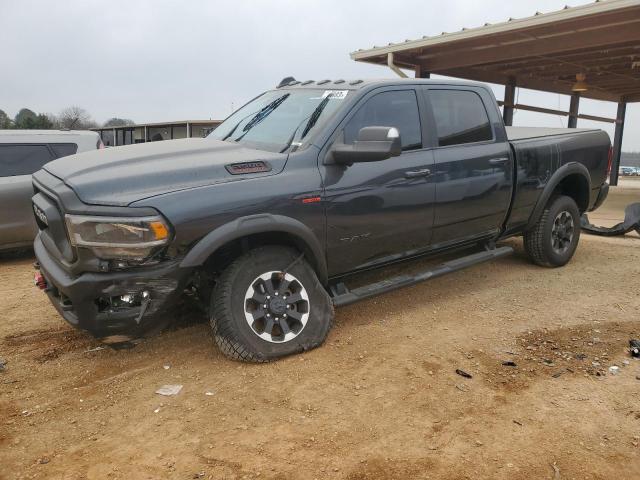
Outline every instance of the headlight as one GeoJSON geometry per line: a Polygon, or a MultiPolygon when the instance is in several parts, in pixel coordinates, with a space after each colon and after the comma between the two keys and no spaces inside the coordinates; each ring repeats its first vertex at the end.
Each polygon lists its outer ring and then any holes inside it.
{"type": "Polygon", "coordinates": [[[169,242],[170,232],[168,225],[160,216],[140,217],[104,217],[98,216],[64,215],[71,243],[74,246],[90,248],[99,259],[120,259],[143,260],[149,256],[155,248],[165,245],[169,242]]]}

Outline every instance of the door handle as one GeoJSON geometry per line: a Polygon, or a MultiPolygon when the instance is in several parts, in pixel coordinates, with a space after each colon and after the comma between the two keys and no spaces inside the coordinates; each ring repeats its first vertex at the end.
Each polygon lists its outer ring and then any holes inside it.
{"type": "Polygon", "coordinates": [[[510,161],[510,158],[506,157],[502,157],[500,158],[494,158],[488,161],[492,165],[500,165],[506,163],[510,161]]]}
{"type": "Polygon", "coordinates": [[[409,171],[405,172],[405,176],[406,178],[410,178],[427,177],[431,175],[431,170],[429,169],[419,169],[421,170],[409,171]]]}

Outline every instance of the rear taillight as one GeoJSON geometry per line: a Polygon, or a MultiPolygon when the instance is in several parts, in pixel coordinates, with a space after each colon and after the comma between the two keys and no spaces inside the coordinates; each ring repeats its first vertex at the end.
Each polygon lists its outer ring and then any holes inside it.
{"type": "Polygon", "coordinates": [[[610,147],[608,155],[608,163],[606,176],[609,177],[611,173],[612,168],[613,156],[613,147],[610,147]]]}
{"type": "Polygon", "coordinates": [[[103,149],[105,148],[104,144],[100,138],[97,143],[97,149],[103,149]]]}

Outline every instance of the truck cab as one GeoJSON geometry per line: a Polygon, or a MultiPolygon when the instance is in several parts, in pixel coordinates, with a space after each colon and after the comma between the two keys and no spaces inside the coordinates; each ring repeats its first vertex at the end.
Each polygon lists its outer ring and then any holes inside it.
{"type": "Polygon", "coordinates": [[[64,319],[111,344],[132,341],[161,326],[164,313],[188,294],[207,310],[217,346],[227,355],[238,360],[267,361],[321,345],[332,323],[333,308],[509,254],[512,248],[495,244],[510,236],[524,236],[525,249],[534,263],[552,268],[569,262],[578,246],[580,214],[598,207],[607,195],[606,178],[611,161],[608,134],[595,130],[505,129],[495,98],[487,86],[472,83],[423,80],[286,81],[258,96],[230,116],[205,139],[189,139],[112,148],[98,156],[92,152],[52,162],[34,175],[34,207],[40,231],[34,245],[40,266],[39,281],[64,319]],[[417,257],[471,248],[435,269],[350,289],[347,280],[357,272],[417,257]]]}

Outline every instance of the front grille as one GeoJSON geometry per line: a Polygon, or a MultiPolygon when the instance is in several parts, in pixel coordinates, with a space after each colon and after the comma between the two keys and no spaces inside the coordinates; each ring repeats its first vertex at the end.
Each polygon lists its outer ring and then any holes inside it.
{"type": "Polygon", "coordinates": [[[36,187],[34,187],[35,194],[32,200],[34,207],[34,215],[41,234],[41,238],[45,246],[56,258],[60,257],[66,261],[71,262],[75,260],[74,250],[71,245],[68,238],[64,218],[64,214],[60,203],[52,196],[36,187]]]}

